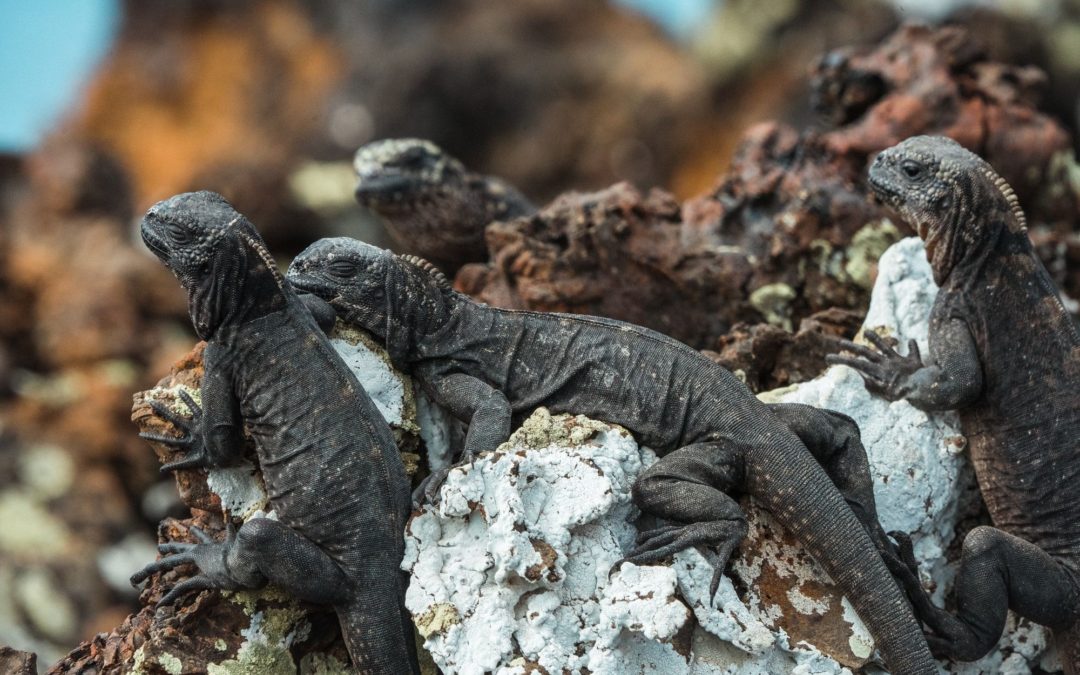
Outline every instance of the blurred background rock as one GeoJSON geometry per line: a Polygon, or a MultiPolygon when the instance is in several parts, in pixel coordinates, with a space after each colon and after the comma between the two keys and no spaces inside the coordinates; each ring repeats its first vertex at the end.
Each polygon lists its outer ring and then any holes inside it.
{"type": "MultiPolygon", "coordinates": [[[[0,644],[37,651],[46,666],[92,635],[115,627],[135,606],[126,576],[153,555],[153,528],[161,517],[181,514],[171,479],[160,481],[154,456],[129,421],[132,392],[151,387],[194,342],[180,288],[134,236],[139,215],[152,203],[177,192],[208,188],[223,193],[262,229],[270,246],[284,260],[315,238],[340,233],[388,245],[377,220],[353,206],[350,155],[361,143],[388,136],[428,137],[473,169],[507,178],[540,206],[567,190],[597,191],[624,180],[630,184],[592,198],[565,199],[530,223],[500,225],[493,238],[493,255],[509,242],[526,252],[549,221],[626,221],[675,243],[692,234],[713,246],[730,244],[717,224],[738,206],[740,246],[755,254],[705,274],[699,257],[672,254],[637,264],[659,268],[658,285],[683,289],[704,279],[738,278],[748,292],[734,301],[707,285],[687,291],[737,307],[702,333],[670,322],[663,327],[746,366],[755,387],[813,376],[813,368],[775,363],[788,332],[816,311],[842,309],[806,324],[841,333],[860,323],[842,312],[864,310],[872,262],[888,242],[870,231],[858,253],[864,266],[837,277],[776,276],[797,266],[788,252],[812,247],[772,237],[775,223],[820,165],[848,168],[827,178],[857,205],[860,164],[880,139],[859,132],[866,111],[886,94],[879,63],[857,51],[819,62],[834,47],[875,45],[911,17],[974,27],[954,46],[936,37],[903,37],[935,54],[902,85],[916,97],[935,72],[956,83],[954,96],[1007,110],[1020,106],[1043,149],[1067,149],[1080,122],[1080,1],[1016,0],[980,3],[849,0],[520,0],[511,3],[476,0],[266,0],[238,2],[219,0],[41,0],[0,6],[0,644]],[[828,158],[780,187],[768,171],[784,172],[815,153],[828,158]],[[984,62],[1037,66],[1041,70],[982,67],[984,62]],[[743,136],[748,127],[768,119],[782,123],[743,136]],[[1031,122],[1035,104],[1055,122],[1031,122]],[[643,197],[654,186],[673,194],[643,197]],[[812,102],[810,67],[819,77],[812,102]]],[[[1068,293],[1080,293],[1080,255],[1073,188],[1080,180],[1075,164],[1055,158],[1057,183],[1037,175],[1028,193],[1041,210],[1040,251],[1068,293]]],[[[518,269],[506,253],[503,266],[475,271],[461,282],[508,304],[522,302],[503,293],[518,269]]],[[[850,237],[866,212],[858,208],[823,211],[841,223],[831,237],[850,237]]],[[[945,129],[958,108],[942,104],[920,128],[945,129]]],[[[574,282],[602,297],[611,270],[574,282]]],[[[560,233],[545,255],[566,243],[560,233]]],[[[601,297],[588,310],[608,311],[601,297]]]]}

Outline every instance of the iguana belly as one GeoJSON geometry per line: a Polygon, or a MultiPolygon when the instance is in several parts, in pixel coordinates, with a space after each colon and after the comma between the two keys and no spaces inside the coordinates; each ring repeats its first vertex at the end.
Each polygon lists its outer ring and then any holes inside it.
{"type": "Polygon", "coordinates": [[[1075,568],[1080,568],[1080,434],[1075,431],[1076,421],[1066,425],[1051,423],[1036,423],[1005,429],[986,429],[968,435],[969,449],[983,497],[995,527],[1034,543],[1051,555],[1068,562],[1075,568]]]}

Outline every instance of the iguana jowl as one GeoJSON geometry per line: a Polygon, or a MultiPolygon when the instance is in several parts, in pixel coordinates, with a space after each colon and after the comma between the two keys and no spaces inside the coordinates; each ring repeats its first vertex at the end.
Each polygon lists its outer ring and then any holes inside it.
{"type": "Polygon", "coordinates": [[[242,458],[242,423],[251,431],[270,502],[278,519],[251,518],[219,544],[197,531],[201,544],[164,544],[161,552],[172,554],[144,568],[132,578],[135,584],[152,573],[194,562],[202,573],[175,586],[160,602],[167,603],[193,590],[255,588],[272,583],[306,601],[334,605],[353,663],[361,673],[384,674],[418,673],[410,620],[404,610],[403,533],[408,510],[408,482],[391,431],[369,397],[328,341],[303,303],[282,278],[255,228],[217,193],[200,192],[179,195],[153,206],[142,221],[143,241],[175,274],[189,294],[189,311],[198,335],[206,340],[200,407],[189,395],[181,395],[196,415],[190,423],[156,402],[154,409],[184,431],[183,437],[143,435],[147,438],[187,449],[185,458],[162,469],[224,466],[242,458]]]}
{"type": "Polygon", "coordinates": [[[464,452],[465,459],[494,449],[508,437],[512,424],[542,405],[554,411],[578,413],[624,426],[642,443],[664,455],[633,487],[633,497],[642,510],[675,523],[643,534],[625,560],[638,563],[656,561],[691,545],[714,545],[720,552],[713,593],[727,558],[746,532],[746,518],[728,492],[744,491],[754,496],[803,543],[850,598],[895,673],[937,673],[937,669],[908,604],[860,519],[886,555],[892,552],[877,522],[866,457],[853,421],[841,415],[798,405],[765,406],[728,372],[685,345],[653,331],[615,320],[573,315],[502,310],[474,303],[421,265],[352,239],[318,241],[294,260],[287,277],[295,286],[329,301],[341,318],[384,339],[393,362],[416,377],[434,399],[469,425],[464,452]]]}
{"type": "Polygon", "coordinates": [[[879,350],[845,342],[856,357],[832,356],[830,361],[856,367],[871,391],[891,400],[906,399],[924,411],[957,409],[982,493],[995,527],[977,527],[965,537],[956,590],[955,616],[931,605],[918,589],[910,589],[921,617],[934,632],[929,638],[934,653],[961,660],[975,660],[994,648],[1005,625],[1007,608],[1056,630],[1068,672],[1080,674],[1080,335],[1040,260],[1033,254],[1024,217],[1013,192],[985,161],[948,138],[913,137],[877,155],[868,177],[875,194],[914,226],[925,243],[934,278],[940,290],[930,316],[928,357],[924,362],[913,340],[904,358],[871,331],[865,335],[879,350]]]}

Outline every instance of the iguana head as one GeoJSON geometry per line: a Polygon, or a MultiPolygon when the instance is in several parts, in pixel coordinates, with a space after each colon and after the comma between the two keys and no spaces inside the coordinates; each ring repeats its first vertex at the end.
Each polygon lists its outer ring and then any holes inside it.
{"type": "Polygon", "coordinates": [[[462,164],[429,141],[414,139],[387,139],[362,146],[355,155],[354,165],[358,178],[355,194],[358,203],[382,217],[388,231],[402,247],[443,263],[452,268],[464,262],[480,260],[485,258],[484,231],[487,224],[510,213],[516,214],[525,200],[514,190],[501,181],[470,172],[462,164]]]}
{"type": "Polygon", "coordinates": [[[880,200],[894,209],[913,226],[924,241],[936,281],[940,284],[962,260],[992,248],[1003,227],[1018,233],[1024,233],[1024,218],[1013,191],[988,163],[953,140],[945,137],[915,136],[879,153],[869,169],[869,184],[880,200]]]}
{"type": "Polygon", "coordinates": [[[217,193],[202,191],[177,195],[152,206],[141,222],[141,236],[146,245],[174,274],[188,293],[190,315],[196,331],[202,339],[209,339],[222,324],[243,322],[284,305],[283,281],[259,234],[252,224],[217,193]]]}
{"type": "Polygon", "coordinates": [[[339,237],[318,240],[296,256],[290,265],[286,277],[289,283],[298,290],[315,295],[330,303],[345,321],[382,337],[386,334],[386,287],[387,269],[393,256],[391,252],[350,238],[339,237]]]}
{"type": "Polygon", "coordinates": [[[344,321],[372,333],[385,341],[388,350],[395,359],[403,358],[412,342],[445,320],[449,285],[437,270],[426,267],[415,259],[396,256],[391,252],[354,239],[339,237],[319,240],[296,256],[287,273],[287,280],[298,290],[315,295],[330,303],[344,321]]]}
{"type": "Polygon", "coordinates": [[[413,208],[417,202],[439,198],[449,190],[464,185],[467,172],[461,163],[441,150],[438,146],[426,140],[407,138],[381,140],[362,146],[354,155],[354,167],[358,179],[354,194],[360,204],[380,213],[394,213],[413,208]]]}

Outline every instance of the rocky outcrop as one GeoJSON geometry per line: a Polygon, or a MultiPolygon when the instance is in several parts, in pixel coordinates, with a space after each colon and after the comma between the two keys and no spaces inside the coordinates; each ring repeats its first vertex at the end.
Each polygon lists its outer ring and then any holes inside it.
{"type": "MultiPolygon", "coordinates": [[[[799,665],[816,673],[858,669],[873,661],[873,642],[850,605],[798,543],[751,500],[743,500],[752,528],[730,565],[716,598],[705,598],[712,569],[708,551],[686,550],[665,565],[612,568],[636,535],[628,487],[656,457],[621,428],[578,416],[552,415],[541,408],[496,451],[450,473],[439,506],[425,508],[409,523],[405,567],[413,577],[406,603],[437,664],[448,673],[596,672],[600,673],[648,672],[652,666],[668,673],[734,673],[793,672],[799,665]]],[[[835,366],[816,380],[761,394],[763,400],[807,403],[844,412],[858,421],[869,456],[881,520],[886,529],[911,532],[922,578],[937,602],[943,603],[953,578],[956,543],[980,512],[973,474],[963,452],[965,441],[952,414],[929,415],[904,402],[890,403],[870,396],[856,372],[835,366]]],[[[910,237],[883,255],[865,326],[884,331],[904,344],[912,338],[925,345],[929,312],[937,293],[920,240],[910,237]]],[[[976,663],[952,665],[949,672],[1030,672],[1055,666],[1044,629],[1013,618],[997,652],[976,663]]]]}
{"type": "Polygon", "coordinates": [[[595,193],[564,195],[533,216],[488,226],[489,264],[463,267],[455,281],[460,289],[484,301],[504,307],[599,314],[640,323],[675,336],[699,348],[715,349],[715,342],[738,322],[766,323],[791,331],[812,314],[834,308],[864,312],[880,254],[909,230],[870,198],[863,181],[869,160],[877,152],[913,134],[950,135],[988,159],[1016,187],[1033,228],[1040,253],[1052,264],[1067,293],[1080,298],[1080,277],[1070,272],[1080,253],[1074,239],[1063,234],[1080,218],[1080,183],[1067,131],[1037,107],[1041,78],[1039,71],[990,61],[974,48],[963,29],[905,26],[877,46],[834,51],[822,57],[813,74],[818,108],[838,126],[829,131],[800,131],[775,121],[756,124],[745,132],[728,170],[720,175],[711,190],[678,206],[670,195],[654,190],[646,196],[623,184],[595,193]]]}

